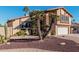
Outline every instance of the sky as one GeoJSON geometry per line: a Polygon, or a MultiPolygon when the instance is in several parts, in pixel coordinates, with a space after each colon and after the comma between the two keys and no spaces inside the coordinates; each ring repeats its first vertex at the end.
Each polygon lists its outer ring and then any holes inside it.
{"type": "MultiPolygon", "coordinates": [[[[24,6],[0,6],[0,24],[5,24],[8,20],[13,19],[19,17],[24,16],[24,14],[23,10],[24,6]]],[[[73,19],[74,19],[76,20],[74,21],[79,23],[79,6],[62,6],[63,7],[67,9],[69,13],[71,13],[73,15],[73,19]]],[[[32,10],[45,10],[54,8],[61,7],[61,6],[29,6],[29,9],[32,10]]]]}

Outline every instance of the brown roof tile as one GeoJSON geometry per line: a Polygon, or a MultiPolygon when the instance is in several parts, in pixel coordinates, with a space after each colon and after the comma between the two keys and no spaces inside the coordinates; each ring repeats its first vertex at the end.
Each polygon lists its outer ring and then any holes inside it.
{"type": "Polygon", "coordinates": [[[71,17],[73,17],[71,13],[69,12],[68,11],[68,10],[63,7],[57,7],[59,8],[54,8],[46,10],[47,11],[51,11],[61,9],[65,10],[71,17]]]}
{"type": "Polygon", "coordinates": [[[7,23],[13,21],[18,20],[16,19],[26,18],[30,16],[23,16],[21,17],[20,17],[13,19],[7,21],[7,23]]]}

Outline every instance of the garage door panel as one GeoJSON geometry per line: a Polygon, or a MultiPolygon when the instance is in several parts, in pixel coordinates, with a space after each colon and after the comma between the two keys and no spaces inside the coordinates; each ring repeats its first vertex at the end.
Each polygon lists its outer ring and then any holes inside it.
{"type": "Polygon", "coordinates": [[[57,30],[58,33],[56,34],[61,35],[67,35],[68,33],[68,27],[58,27],[57,30]]]}

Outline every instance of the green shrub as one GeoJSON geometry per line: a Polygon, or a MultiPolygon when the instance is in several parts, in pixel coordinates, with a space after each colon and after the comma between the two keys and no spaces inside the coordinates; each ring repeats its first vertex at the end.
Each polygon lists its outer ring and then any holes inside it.
{"type": "Polygon", "coordinates": [[[4,43],[5,41],[5,37],[1,35],[0,36],[0,43],[4,43]]]}
{"type": "Polygon", "coordinates": [[[19,36],[23,36],[27,35],[26,32],[26,30],[20,30],[20,31],[15,34],[15,35],[19,36]]]}

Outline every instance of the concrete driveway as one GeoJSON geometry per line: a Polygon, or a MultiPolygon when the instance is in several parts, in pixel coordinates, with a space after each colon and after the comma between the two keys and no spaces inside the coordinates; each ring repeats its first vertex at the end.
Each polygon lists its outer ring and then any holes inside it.
{"type": "Polygon", "coordinates": [[[71,40],[77,43],[79,43],[79,34],[69,34],[69,35],[57,36],[55,37],[60,38],[68,40],[71,40]]]}

